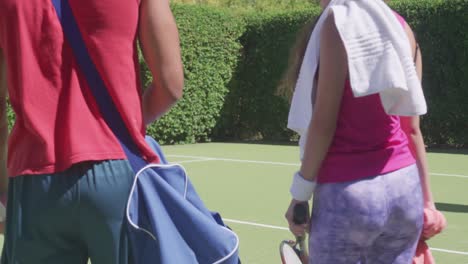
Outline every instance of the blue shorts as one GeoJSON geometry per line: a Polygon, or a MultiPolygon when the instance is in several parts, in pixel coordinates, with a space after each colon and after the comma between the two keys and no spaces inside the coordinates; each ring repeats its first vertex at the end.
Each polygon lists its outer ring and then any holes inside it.
{"type": "Polygon", "coordinates": [[[134,173],[126,160],[114,160],[99,162],[88,162],[77,164],[64,172],[46,175],[20,176],[11,179],[9,185],[7,216],[4,247],[0,264],[86,264],[90,258],[93,264],[129,264],[131,259],[125,221],[125,214],[126,204],[133,180],[134,173]]]}
{"type": "Polygon", "coordinates": [[[362,264],[366,263],[377,264],[407,264],[412,262],[423,225],[423,199],[418,170],[415,164],[393,172],[375,177],[350,182],[322,184],[318,185],[314,196],[309,243],[310,263],[315,264],[362,264]]]}

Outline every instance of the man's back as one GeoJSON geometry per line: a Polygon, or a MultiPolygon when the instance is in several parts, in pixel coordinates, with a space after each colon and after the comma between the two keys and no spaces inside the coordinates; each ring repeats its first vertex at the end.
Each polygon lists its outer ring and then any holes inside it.
{"type": "MultiPolygon", "coordinates": [[[[0,202],[8,193],[4,246],[0,263],[5,264],[17,263],[30,264],[58,264],[67,263],[86,264],[90,258],[93,264],[129,264],[133,262],[126,227],[125,210],[135,174],[115,137],[104,121],[70,47],[70,43],[64,37],[62,28],[51,0],[0,0],[0,202]],[[6,169],[6,140],[8,132],[6,122],[6,103],[7,91],[17,118],[8,143],[8,185],[6,169]]],[[[157,162],[158,158],[144,140],[145,125],[152,122],[169,110],[182,95],[183,75],[177,27],[168,0],[56,0],[63,4],[69,4],[93,63],[100,76],[141,155],[147,162],[157,162]],[[137,37],[148,66],[155,78],[152,84],[141,94],[137,53],[137,37]]]]}
{"type": "MultiPolygon", "coordinates": [[[[8,159],[8,174],[12,176],[16,175],[52,173],[62,171],[76,163],[89,160],[123,159],[125,156],[112,133],[103,121],[92,96],[89,92],[86,81],[77,66],[69,45],[64,38],[60,23],[50,0],[0,0],[0,45],[4,51],[7,63],[9,95],[13,107],[17,115],[15,126],[10,137],[8,159]]],[[[139,5],[138,1],[118,0],[73,0],[69,1],[91,57],[129,128],[133,137],[143,145],[144,126],[142,120],[139,75],[138,71],[136,42],[139,18],[139,5]]]]}

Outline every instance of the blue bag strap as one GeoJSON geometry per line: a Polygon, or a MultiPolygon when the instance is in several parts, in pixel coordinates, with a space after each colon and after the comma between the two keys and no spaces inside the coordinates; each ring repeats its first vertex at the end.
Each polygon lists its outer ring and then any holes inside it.
{"type": "Polygon", "coordinates": [[[89,54],[70,6],[67,0],[51,0],[61,23],[65,37],[71,47],[78,65],[81,71],[84,75],[87,81],[91,91],[94,96],[103,117],[105,121],[119,141],[135,173],[148,164],[141,156],[139,149],[133,140],[120,114],[109,93],[107,88],[89,54]]]}

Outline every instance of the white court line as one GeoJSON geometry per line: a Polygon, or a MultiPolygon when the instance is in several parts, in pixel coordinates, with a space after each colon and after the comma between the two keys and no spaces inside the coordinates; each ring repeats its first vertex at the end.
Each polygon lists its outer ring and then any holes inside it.
{"type": "Polygon", "coordinates": [[[436,248],[432,248],[432,247],[429,249],[436,251],[448,253],[463,255],[468,255],[468,252],[455,251],[451,250],[442,249],[436,248]]]}
{"type": "Polygon", "coordinates": [[[430,173],[431,175],[438,176],[454,177],[463,178],[468,178],[468,176],[467,175],[453,174],[437,173],[430,173]]]}
{"type": "Polygon", "coordinates": [[[169,163],[174,164],[183,164],[187,163],[200,162],[209,161],[214,159],[192,159],[194,160],[190,160],[174,161],[169,163]]]}
{"type": "Polygon", "coordinates": [[[270,225],[256,223],[252,222],[236,220],[232,219],[223,218],[223,221],[233,223],[248,225],[267,228],[273,229],[284,230],[288,231],[289,229],[285,227],[282,227],[270,225]]]}
{"type": "Polygon", "coordinates": [[[220,158],[208,157],[198,156],[178,155],[165,155],[168,157],[174,157],[187,158],[202,159],[216,161],[225,161],[234,162],[251,163],[262,164],[275,165],[294,166],[300,166],[300,164],[298,163],[292,163],[276,162],[266,161],[246,160],[238,159],[220,158]]]}
{"type": "MultiPolygon", "coordinates": [[[[283,230],[289,231],[289,229],[285,227],[263,224],[253,222],[237,220],[225,218],[223,218],[224,221],[230,223],[234,223],[238,224],[254,226],[259,227],[272,229],[283,230]]],[[[468,255],[468,252],[457,251],[444,249],[436,248],[431,248],[433,247],[429,248],[434,251],[437,251],[447,253],[462,255],[468,255]]]]}
{"type": "MultiPolygon", "coordinates": [[[[222,158],[206,157],[200,156],[178,155],[168,155],[166,156],[170,157],[191,158],[196,159],[201,162],[202,161],[219,161],[238,162],[247,163],[264,164],[273,165],[294,166],[300,166],[300,163],[290,163],[278,162],[266,161],[248,160],[238,159],[222,158]]],[[[468,180],[468,175],[455,174],[437,173],[430,173],[431,175],[436,176],[452,177],[461,178],[467,178],[468,180]]],[[[188,163],[186,162],[180,162],[183,163],[188,163]]]]}

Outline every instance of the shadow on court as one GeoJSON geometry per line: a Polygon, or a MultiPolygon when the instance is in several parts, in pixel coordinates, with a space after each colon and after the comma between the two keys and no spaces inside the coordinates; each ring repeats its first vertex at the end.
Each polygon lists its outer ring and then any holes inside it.
{"type": "Polygon", "coordinates": [[[426,150],[428,151],[426,152],[430,153],[434,153],[447,154],[455,154],[468,155],[468,149],[464,148],[460,149],[451,148],[453,149],[447,148],[430,148],[426,150]]]}
{"type": "Polygon", "coordinates": [[[438,210],[448,212],[464,213],[468,213],[468,205],[457,204],[443,203],[436,203],[436,206],[438,210]]]}

